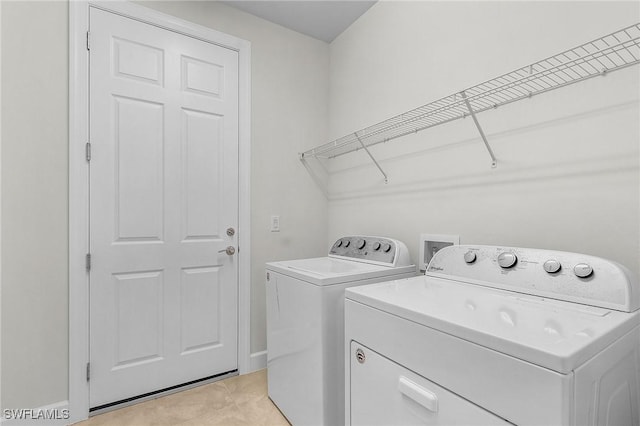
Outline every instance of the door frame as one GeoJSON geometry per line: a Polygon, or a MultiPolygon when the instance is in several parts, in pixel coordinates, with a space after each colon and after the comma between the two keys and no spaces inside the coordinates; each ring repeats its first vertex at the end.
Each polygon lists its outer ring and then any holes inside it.
{"type": "Polygon", "coordinates": [[[250,42],[123,0],[113,1],[76,0],[69,2],[69,368],[69,394],[70,424],[88,418],[89,410],[89,383],[86,379],[86,366],[89,361],[89,275],[86,269],[86,256],[89,246],[89,164],[86,160],[86,146],[89,136],[89,68],[87,44],[89,27],[89,9],[93,7],[218,45],[239,52],[239,154],[238,275],[238,369],[240,374],[249,373],[251,368],[250,347],[250,134],[251,77],[250,70],[250,42]]]}

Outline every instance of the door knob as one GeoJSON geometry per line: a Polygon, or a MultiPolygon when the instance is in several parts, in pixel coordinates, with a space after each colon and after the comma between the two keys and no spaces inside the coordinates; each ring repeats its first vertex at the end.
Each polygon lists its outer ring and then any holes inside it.
{"type": "Polygon", "coordinates": [[[222,250],[219,250],[218,253],[220,253],[224,252],[228,255],[230,256],[235,254],[236,250],[233,246],[229,246],[222,250]]]}

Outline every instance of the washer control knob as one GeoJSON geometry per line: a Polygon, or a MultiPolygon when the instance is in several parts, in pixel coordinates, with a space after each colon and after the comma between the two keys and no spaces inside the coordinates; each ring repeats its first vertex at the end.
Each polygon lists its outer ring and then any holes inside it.
{"type": "Polygon", "coordinates": [[[464,254],[464,261],[468,264],[474,263],[475,262],[477,258],[476,253],[472,251],[469,251],[464,254]]]}
{"type": "Polygon", "coordinates": [[[366,243],[367,242],[363,239],[359,239],[356,244],[356,248],[359,249],[363,249],[365,247],[366,243]]]}
{"type": "Polygon", "coordinates": [[[349,247],[350,243],[350,240],[346,239],[344,239],[343,242],[343,247],[349,247]]]}
{"type": "Polygon", "coordinates": [[[589,265],[585,263],[581,263],[574,266],[574,272],[577,277],[582,278],[586,278],[593,274],[593,268],[589,265]]]}
{"type": "Polygon", "coordinates": [[[381,247],[381,243],[379,242],[375,242],[373,245],[373,250],[376,251],[380,250],[381,247]]]}
{"type": "Polygon", "coordinates": [[[382,246],[382,250],[385,252],[389,252],[391,249],[391,245],[388,243],[384,243],[382,246]]]}
{"type": "Polygon", "coordinates": [[[509,268],[513,267],[516,263],[517,261],[517,257],[514,253],[510,252],[502,252],[498,257],[498,263],[501,267],[506,269],[509,268]]]}
{"type": "Polygon", "coordinates": [[[335,247],[341,247],[343,243],[343,242],[341,239],[339,240],[335,243],[335,247]]]}
{"type": "Polygon", "coordinates": [[[544,270],[548,273],[554,273],[558,272],[561,268],[561,266],[560,262],[554,259],[550,259],[550,260],[545,261],[543,265],[544,270]]]}

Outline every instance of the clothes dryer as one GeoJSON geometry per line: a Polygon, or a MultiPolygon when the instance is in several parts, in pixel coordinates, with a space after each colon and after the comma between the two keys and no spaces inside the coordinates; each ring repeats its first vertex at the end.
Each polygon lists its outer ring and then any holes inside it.
{"type": "Polygon", "coordinates": [[[345,314],[346,336],[346,423],[350,425],[515,425],[528,426],[551,425],[584,426],[611,425],[639,426],[640,419],[640,284],[624,266],[598,257],[558,251],[492,246],[449,246],[436,253],[423,276],[370,285],[346,290],[345,314]]]}

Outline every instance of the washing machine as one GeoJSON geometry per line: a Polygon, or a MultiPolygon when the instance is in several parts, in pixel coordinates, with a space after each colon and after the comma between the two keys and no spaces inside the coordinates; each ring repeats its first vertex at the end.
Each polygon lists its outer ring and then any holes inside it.
{"type": "Polygon", "coordinates": [[[331,246],[327,257],[314,258],[266,263],[267,347],[268,395],[293,426],[314,425],[339,425],[344,423],[344,292],[346,288],[383,281],[416,276],[416,267],[411,263],[407,247],[402,242],[388,238],[365,236],[347,236],[339,239],[331,246]]]}
{"type": "Polygon", "coordinates": [[[491,246],[449,246],[436,253],[423,276],[347,289],[345,304],[345,351],[346,423],[350,425],[531,425],[597,425],[638,426],[640,422],[640,285],[628,270],[614,262],[591,256],[557,251],[491,246]]]}

